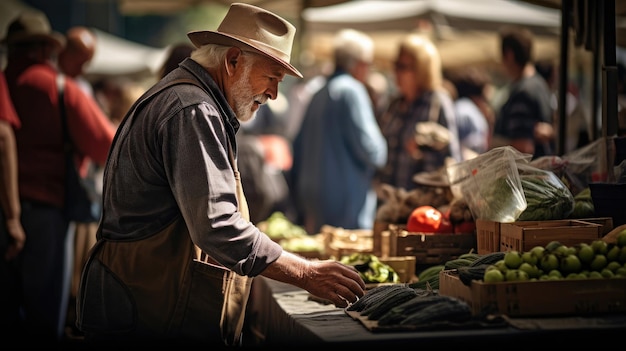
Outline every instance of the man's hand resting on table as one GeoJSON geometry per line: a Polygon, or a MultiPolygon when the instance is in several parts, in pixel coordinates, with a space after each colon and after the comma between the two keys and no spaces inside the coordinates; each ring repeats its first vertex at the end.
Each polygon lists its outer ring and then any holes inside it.
{"type": "Polygon", "coordinates": [[[330,301],[337,307],[344,308],[350,304],[355,302],[364,295],[365,283],[355,268],[332,260],[318,261],[308,260],[284,251],[277,261],[271,264],[262,274],[263,276],[299,287],[307,291],[317,297],[330,301]]]}

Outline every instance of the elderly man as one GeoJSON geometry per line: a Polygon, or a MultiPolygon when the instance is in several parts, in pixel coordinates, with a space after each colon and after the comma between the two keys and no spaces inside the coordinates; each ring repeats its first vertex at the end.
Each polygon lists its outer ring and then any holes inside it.
{"type": "Polygon", "coordinates": [[[364,283],[355,269],[335,261],[310,261],[285,251],[249,221],[236,164],[235,136],[241,122],[251,119],[261,104],[276,98],[279,84],[286,74],[302,76],[289,62],[295,27],[274,14],[254,6],[235,3],[230,8],[217,30],[189,32],[188,36],[197,49],[171,73],[146,92],[136,103],[120,125],[105,170],[102,217],[98,231],[98,240],[84,269],[79,290],[77,323],[87,340],[136,340],[188,342],[219,345],[242,344],[241,331],[251,278],[260,275],[297,286],[340,307],[344,307],[364,294],[364,283]]]}

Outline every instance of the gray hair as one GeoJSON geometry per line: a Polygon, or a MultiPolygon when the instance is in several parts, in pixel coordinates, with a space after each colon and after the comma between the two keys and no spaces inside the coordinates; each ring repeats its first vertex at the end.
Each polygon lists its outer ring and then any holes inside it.
{"type": "MultiPolygon", "coordinates": [[[[206,44],[193,51],[190,57],[195,61],[206,69],[216,69],[224,62],[227,52],[232,46],[228,46],[215,44],[206,44]]],[[[245,55],[251,58],[246,61],[248,65],[252,65],[261,55],[251,51],[242,50],[242,55],[245,55]]]]}
{"type": "Polygon", "coordinates": [[[230,46],[226,46],[214,44],[208,44],[200,47],[195,50],[191,53],[190,57],[199,64],[207,69],[213,69],[218,68],[221,63],[223,62],[227,52],[230,48],[230,46]]]}
{"type": "Polygon", "coordinates": [[[357,62],[361,61],[369,63],[373,60],[373,55],[374,47],[373,40],[365,33],[352,29],[343,29],[335,36],[334,43],[334,55],[336,68],[351,70],[357,62]]]}

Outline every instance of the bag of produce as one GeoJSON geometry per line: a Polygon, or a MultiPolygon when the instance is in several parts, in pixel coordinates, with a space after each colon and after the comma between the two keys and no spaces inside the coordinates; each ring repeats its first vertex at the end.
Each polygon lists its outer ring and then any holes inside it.
{"type": "Polygon", "coordinates": [[[529,164],[523,164],[521,163],[517,165],[527,205],[526,209],[520,214],[517,220],[522,221],[530,221],[557,220],[566,218],[574,211],[575,199],[571,192],[568,188],[559,178],[554,172],[537,168],[529,164]]]}
{"type": "Polygon", "coordinates": [[[488,151],[472,159],[451,165],[447,167],[448,178],[454,195],[466,200],[474,219],[488,220],[500,222],[514,222],[525,209],[527,205],[517,165],[521,163],[528,163],[532,155],[522,153],[510,146],[503,146],[488,151]]]}

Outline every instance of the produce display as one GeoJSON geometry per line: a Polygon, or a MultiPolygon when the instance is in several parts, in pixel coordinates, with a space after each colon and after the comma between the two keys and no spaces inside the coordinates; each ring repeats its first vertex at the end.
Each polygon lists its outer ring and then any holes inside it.
{"type": "Polygon", "coordinates": [[[392,267],[380,261],[378,257],[372,254],[362,253],[352,253],[354,254],[342,256],[340,260],[341,263],[353,266],[358,271],[365,283],[399,283],[400,279],[397,273],[392,267]]]}
{"type": "Polygon", "coordinates": [[[569,217],[572,218],[592,218],[595,214],[595,209],[592,197],[591,196],[591,191],[589,187],[584,188],[584,189],[574,196],[574,207],[572,212],[569,217]]]}
{"type": "Polygon", "coordinates": [[[295,224],[288,219],[283,212],[278,211],[273,213],[265,220],[257,224],[258,228],[268,235],[272,239],[277,242],[287,251],[298,253],[309,252],[321,253],[325,250],[322,238],[317,235],[309,235],[304,228],[295,224]]]}
{"type": "Polygon", "coordinates": [[[436,291],[428,289],[413,288],[408,285],[398,284],[382,285],[368,291],[361,299],[347,307],[346,311],[368,323],[375,322],[375,328],[389,328],[393,330],[405,328],[432,327],[432,323],[438,322],[447,324],[465,322],[469,321],[473,318],[470,306],[466,303],[453,297],[439,295],[436,291]]]}
{"type": "Polygon", "coordinates": [[[435,232],[449,233],[453,232],[453,227],[447,218],[445,218],[441,212],[432,206],[426,205],[424,206],[419,206],[413,210],[408,220],[406,228],[408,232],[436,233],[435,232]]]}
{"type": "Polygon", "coordinates": [[[277,241],[281,239],[286,239],[290,238],[307,236],[308,234],[304,228],[293,223],[286,217],[284,213],[278,211],[273,213],[265,220],[256,225],[271,238],[277,241]]]}
{"type": "Polygon", "coordinates": [[[502,259],[486,267],[482,278],[486,283],[508,281],[549,280],[556,279],[587,279],[626,278],[626,230],[622,230],[617,236],[616,243],[608,243],[600,239],[587,243],[582,243],[572,246],[563,245],[557,241],[553,241],[544,246],[536,246],[527,252],[508,251],[502,259]]]}
{"type": "Polygon", "coordinates": [[[530,221],[553,220],[566,218],[573,212],[575,200],[569,189],[563,184],[553,172],[540,170],[536,169],[530,174],[520,174],[520,178],[527,205],[526,209],[520,214],[517,220],[522,221],[530,221]]]}

